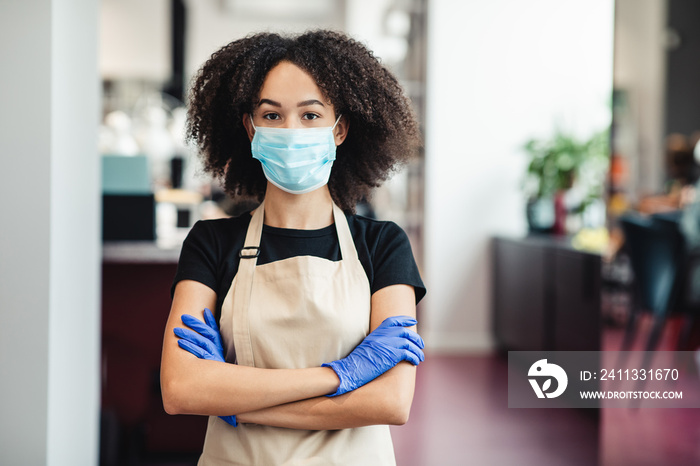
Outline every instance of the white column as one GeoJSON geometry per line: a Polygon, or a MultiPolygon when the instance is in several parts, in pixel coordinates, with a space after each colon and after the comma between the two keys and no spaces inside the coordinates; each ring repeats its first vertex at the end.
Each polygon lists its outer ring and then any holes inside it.
{"type": "Polygon", "coordinates": [[[426,139],[425,275],[428,292],[424,305],[422,334],[430,348],[454,351],[488,350],[492,347],[491,320],[491,276],[490,237],[495,234],[525,234],[524,195],[519,187],[527,163],[522,147],[528,138],[550,136],[556,124],[584,137],[610,124],[609,104],[612,84],[613,0],[515,0],[467,1],[431,0],[428,4],[428,53],[426,139]]]}
{"type": "Polygon", "coordinates": [[[3,464],[90,465],[98,463],[99,408],[100,262],[100,175],[96,144],[97,126],[99,119],[99,80],[97,70],[97,31],[99,4],[96,0],[8,0],[0,3],[0,161],[0,411],[0,454],[3,464]]]}
{"type": "Polygon", "coordinates": [[[666,40],[668,13],[668,0],[616,0],[615,59],[615,88],[626,91],[631,118],[636,128],[635,133],[624,149],[630,165],[630,194],[634,200],[640,195],[662,192],[665,175],[665,131],[667,51],[666,40]]]}

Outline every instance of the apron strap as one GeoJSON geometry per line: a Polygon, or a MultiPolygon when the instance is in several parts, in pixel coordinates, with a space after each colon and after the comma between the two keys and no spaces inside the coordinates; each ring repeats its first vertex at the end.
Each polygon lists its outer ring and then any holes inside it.
{"type": "Polygon", "coordinates": [[[237,365],[255,366],[251,339],[250,337],[248,313],[256,265],[260,250],[260,245],[264,215],[264,200],[253,214],[247,232],[243,248],[239,253],[238,284],[234,290],[232,306],[233,310],[232,316],[233,324],[233,338],[237,365]]]}
{"type": "Polygon", "coordinates": [[[338,237],[342,260],[347,260],[354,261],[358,260],[357,250],[356,250],[348,224],[347,219],[343,211],[333,202],[333,214],[338,237]]]}

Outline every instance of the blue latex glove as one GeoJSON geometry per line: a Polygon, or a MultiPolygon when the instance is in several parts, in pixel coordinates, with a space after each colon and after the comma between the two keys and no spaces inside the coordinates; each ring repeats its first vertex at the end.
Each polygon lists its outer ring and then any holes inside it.
{"type": "MultiPolygon", "coordinates": [[[[178,345],[201,359],[213,360],[223,362],[225,362],[220,335],[216,321],[211,311],[205,307],[204,312],[205,323],[188,314],[182,315],[181,320],[189,329],[179,327],[174,329],[175,335],[180,338],[178,341],[178,345]]],[[[229,416],[218,416],[223,420],[236,428],[237,424],[235,415],[229,416]]]]}
{"type": "Polygon", "coordinates": [[[422,350],[424,343],[422,339],[415,331],[404,328],[412,326],[417,323],[416,319],[406,316],[395,316],[386,319],[372,332],[345,358],[323,365],[323,367],[331,367],[336,373],[340,380],[340,385],[336,392],[326,396],[337,396],[353,390],[369,382],[404,360],[417,365],[425,359],[422,350]]]}

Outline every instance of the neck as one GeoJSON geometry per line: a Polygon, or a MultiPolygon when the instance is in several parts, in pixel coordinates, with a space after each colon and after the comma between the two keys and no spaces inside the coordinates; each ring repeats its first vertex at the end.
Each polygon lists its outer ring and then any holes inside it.
{"type": "Polygon", "coordinates": [[[268,182],[265,198],[265,213],[264,224],[280,228],[310,230],[323,228],[333,223],[332,199],[327,185],[309,193],[297,195],[285,192],[268,182]]]}

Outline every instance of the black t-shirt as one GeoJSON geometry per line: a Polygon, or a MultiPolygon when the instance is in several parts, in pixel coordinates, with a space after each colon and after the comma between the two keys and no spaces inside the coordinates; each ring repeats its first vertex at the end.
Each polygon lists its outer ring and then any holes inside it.
{"type": "MultiPolygon", "coordinates": [[[[239,252],[243,246],[251,215],[246,213],[238,217],[197,222],[184,241],[171,293],[179,281],[187,279],[198,281],[209,287],[217,293],[216,315],[218,319],[223,301],[237,272],[239,261],[239,252]]],[[[416,303],[424,296],[426,291],[415,262],[407,235],[399,226],[392,222],[379,221],[356,215],[346,215],[355,246],[369,282],[371,293],[393,284],[406,284],[415,287],[416,303]]],[[[258,265],[298,256],[309,255],[336,261],[341,259],[340,249],[335,224],[316,230],[300,230],[279,228],[263,225],[258,265]]]]}

